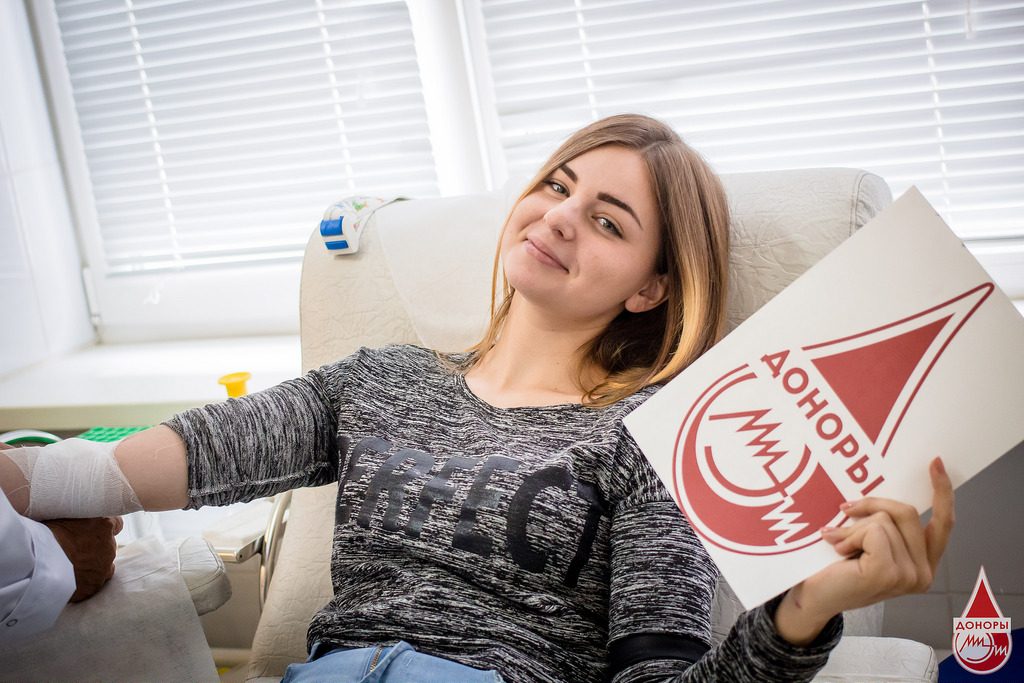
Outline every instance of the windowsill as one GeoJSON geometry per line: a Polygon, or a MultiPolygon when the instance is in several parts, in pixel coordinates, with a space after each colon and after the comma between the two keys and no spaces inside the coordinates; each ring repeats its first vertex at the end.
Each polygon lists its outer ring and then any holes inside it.
{"type": "Polygon", "coordinates": [[[249,392],[258,391],[299,375],[302,371],[298,335],[133,344],[96,345],[33,366],[0,378],[0,432],[13,429],[82,430],[97,426],[129,426],[158,424],[181,410],[222,400],[227,396],[225,387],[217,383],[220,376],[235,372],[250,372],[253,378],[246,384],[249,392]]]}
{"type": "MultiPolygon", "coordinates": [[[[250,393],[266,388],[301,374],[301,355],[298,335],[135,344],[97,345],[48,361],[0,378],[0,432],[15,429],[40,429],[48,431],[84,430],[97,426],[129,426],[158,424],[181,410],[222,400],[226,397],[226,389],[217,383],[219,376],[245,370],[253,375],[247,386],[250,393]]],[[[1024,316],[1024,300],[1016,300],[1015,304],[1024,316]]]]}

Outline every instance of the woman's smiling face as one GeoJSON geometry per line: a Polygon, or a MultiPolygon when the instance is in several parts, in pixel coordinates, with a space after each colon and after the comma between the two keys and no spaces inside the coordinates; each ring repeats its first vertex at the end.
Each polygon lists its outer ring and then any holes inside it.
{"type": "Polygon", "coordinates": [[[502,237],[501,254],[505,275],[517,294],[572,323],[606,325],[624,309],[636,312],[651,309],[664,299],[665,278],[657,274],[655,267],[660,245],[659,215],[645,165],[639,154],[618,145],[607,145],[588,151],[562,165],[514,207],[502,237]]]}

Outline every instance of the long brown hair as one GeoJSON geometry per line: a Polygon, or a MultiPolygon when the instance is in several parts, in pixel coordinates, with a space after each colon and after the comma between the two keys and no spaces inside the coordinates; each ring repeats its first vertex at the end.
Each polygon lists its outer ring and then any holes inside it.
{"type": "MultiPolygon", "coordinates": [[[[561,166],[584,153],[605,145],[617,145],[637,152],[645,164],[659,214],[660,244],[656,270],[667,275],[667,300],[649,311],[635,313],[624,310],[600,333],[579,349],[576,360],[581,372],[588,360],[608,372],[600,384],[585,390],[584,403],[595,407],[609,405],[630,395],[649,385],[670,380],[719,340],[724,325],[729,246],[728,235],[729,216],[724,188],[705,160],[664,123],[643,115],[625,114],[602,119],[583,128],[568,138],[540,169],[516,203],[534,191],[561,166]]],[[[491,321],[481,340],[471,348],[467,369],[484,357],[494,345],[508,315],[514,291],[502,274],[501,298],[497,297],[500,250],[493,270],[491,321]]]]}

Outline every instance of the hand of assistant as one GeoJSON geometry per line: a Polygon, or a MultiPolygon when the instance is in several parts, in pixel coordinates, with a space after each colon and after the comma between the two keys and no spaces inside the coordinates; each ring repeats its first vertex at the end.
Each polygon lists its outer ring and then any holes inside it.
{"type": "Polygon", "coordinates": [[[50,520],[44,523],[51,531],[73,565],[76,584],[76,589],[69,601],[73,603],[81,601],[95,594],[114,573],[114,560],[116,552],[116,542],[114,538],[123,528],[123,520],[119,517],[98,517],[94,518],[50,520]]]}
{"type": "Polygon", "coordinates": [[[940,459],[935,458],[929,468],[933,492],[931,520],[923,526],[914,506],[883,498],[867,498],[845,505],[843,510],[851,521],[837,528],[823,529],[822,536],[844,559],[836,562],[802,582],[787,594],[776,613],[776,625],[781,635],[798,644],[811,642],[830,618],[842,612],[865,606],[905,594],[925,592],[931,585],[954,524],[954,505],[953,486],[940,459]]]}

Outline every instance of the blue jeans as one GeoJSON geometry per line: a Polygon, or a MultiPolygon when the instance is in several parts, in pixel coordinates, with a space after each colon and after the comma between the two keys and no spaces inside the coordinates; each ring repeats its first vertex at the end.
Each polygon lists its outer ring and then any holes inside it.
{"type": "Polygon", "coordinates": [[[342,650],[331,650],[322,655],[325,648],[321,642],[316,644],[306,663],[289,665],[281,683],[502,683],[502,677],[495,671],[482,671],[440,658],[417,652],[408,643],[400,642],[392,647],[376,647],[342,650]]]}

